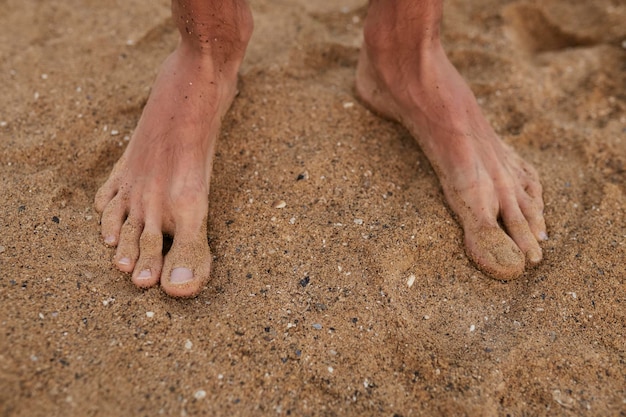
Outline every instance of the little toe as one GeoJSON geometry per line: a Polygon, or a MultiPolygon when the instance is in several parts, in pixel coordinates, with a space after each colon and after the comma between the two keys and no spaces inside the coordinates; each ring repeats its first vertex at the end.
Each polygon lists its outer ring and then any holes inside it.
{"type": "Polygon", "coordinates": [[[191,241],[186,241],[179,237],[175,237],[171,250],[166,257],[161,278],[161,285],[166,293],[172,296],[179,297],[191,297],[198,294],[209,278],[211,263],[211,257],[205,232],[202,235],[191,241]]]}
{"type": "Polygon", "coordinates": [[[502,205],[502,219],[508,234],[519,248],[525,255],[531,265],[537,265],[542,259],[542,251],[538,243],[536,236],[533,232],[527,220],[519,206],[517,200],[510,199],[502,205]]]}
{"type": "Polygon", "coordinates": [[[114,198],[103,210],[101,218],[101,233],[106,244],[112,246],[116,246],[118,242],[123,222],[126,215],[125,207],[122,204],[120,198],[114,198]]]}
{"type": "Polygon", "coordinates": [[[154,228],[154,230],[148,229],[148,224],[142,234],[140,240],[140,255],[134,269],[132,280],[135,285],[142,288],[147,288],[156,285],[159,281],[163,264],[162,247],[163,249],[163,237],[161,232],[154,228]]]}
{"type": "Polygon", "coordinates": [[[114,187],[107,181],[97,192],[94,201],[94,207],[98,213],[103,213],[105,209],[109,203],[115,196],[118,190],[114,187]]]}
{"type": "Polygon", "coordinates": [[[141,223],[138,221],[129,217],[124,224],[121,229],[119,241],[115,257],[114,258],[117,268],[124,272],[132,272],[134,269],[136,261],[139,256],[139,241],[142,230],[141,223]]]}
{"type": "Polygon", "coordinates": [[[501,280],[509,280],[517,278],[523,274],[525,266],[525,258],[523,253],[515,243],[503,230],[496,226],[484,226],[484,227],[472,230],[465,230],[465,242],[468,255],[477,266],[481,270],[494,278],[501,280]]]}
{"type": "Polygon", "coordinates": [[[544,241],[548,239],[546,224],[543,212],[543,201],[527,197],[525,198],[519,198],[520,208],[527,222],[531,232],[537,241],[544,241]]]}

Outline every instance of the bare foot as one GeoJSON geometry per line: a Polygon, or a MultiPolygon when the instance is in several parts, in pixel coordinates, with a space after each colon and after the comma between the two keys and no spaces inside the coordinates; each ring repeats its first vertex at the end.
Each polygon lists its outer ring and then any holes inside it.
{"type": "MultiPolygon", "coordinates": [[[[447,202],[463,226],[467,253],[480,269],[498,279],[506,280],[518,277],[524,272],[526,260],[532,265],[541,262],[542,254],[538,241],[547,239],[543,210],[542,188],[536,171],[500,140],[482,114],[472,92],[448,59],[439,42],[413,43],[410,48],[403,49],[399,43],[391,49],[380,43],[381,37],[368,37],[366,20],[366,41],[361,51],[357,72],[356,87],[361,99],[375,111],[404,125],[416,139],[439,177],[447,202]]],[[[369,26],[378,30],[378,25],[369,26]]]]}
{"type": "Polygon", "coordinates": [[[109,178],[98,192],[95,201],[96,208],[101,214],[102,236],[107,244],[118,247],[113,262],[122,271],[132,273],[132,280],[138,287],[151,287],[161,282],[164,291],[173,296],[192,296],[198,293],[210,276],[211,257],[207,239],[208,194],[214,149],[222,118],[229,107],[236,93],[237,68],[217,69],[210,58],[179,47],[163,64],[136,130],[125,152],[115,166],[109,178]],[[167,256],[163,259],[163,233],[173,237],[173,244],[167,256]]]}

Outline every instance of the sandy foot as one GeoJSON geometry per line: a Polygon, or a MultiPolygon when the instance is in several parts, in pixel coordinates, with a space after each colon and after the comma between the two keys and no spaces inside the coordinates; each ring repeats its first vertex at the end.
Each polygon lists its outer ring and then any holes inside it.
{"type": "Polygon", "coordinates": [[[482,114],[474,96],[465,82],[447,58],[441,46],[437,44],[421,50],[416,50],[409,56],[404,56],[397,50],[376,50],[365,45],[361,52],[357,73],[357,93],[374,111],[402,123],[414,136],[430,161],[440,180],[447,202],[463,226],[467,253],[480,269],[498,279],[506,280],[518,277],[524,272],[526,261],[533,265],[541,262],[542,252],[537,240],[547,239],[543,210],[542,188],[536,171],[500,140],[482,114]]]}
{"type": "Polygon", "coordinates": [[[118,247],[113,261],[121,271],[132,273],[132,280],[138,287],[151,287],[159,282],[167,293],[174,296],[191,296],[197,294],[209,277],[211,260],[207,237],[208,194],[214,149],[222,118],[233,100],[236,89],[236,71],[223,72],[213,67],[212,60],[186,51],[180,47],[164,62],[131,142],[96,196],[96,209],[101,213],[102,235],[106,243],[118,247]],[[163,233],[173,237],[172,250],[163,258],[163,233]]]}

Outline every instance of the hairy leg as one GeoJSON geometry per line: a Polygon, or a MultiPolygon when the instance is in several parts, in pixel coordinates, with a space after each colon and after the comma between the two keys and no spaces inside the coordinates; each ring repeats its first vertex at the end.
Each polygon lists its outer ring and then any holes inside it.
{"type": "Polygon", "coordinates": [[[357,90],[361,98],[374,110],[403,124],[416,139],[439,177],[447,202],[463,226],[467,253],[480,269],[498,279],[512,279],[522,274],[526,263],[537,264],[543,257],[538,241],[547,239],[543,210],[542,188],[536,171],[499,138],[484,117],[469,87],[447,58],[440,41],[439,30],[442,13],[442,0],[371,0],[364,30],[364,45],[361,51],[357,72],[357,90]]]}
{"type": "Polygon", "coordinates": [[[252,16],[244,0],[172,0],[172,14],[182,37],[178,47],[163,63],[131,141],[106,182],[96,194],[95,207],[101,214],[101,232],[106,243],[117,247],[113,262],[122,271],[132,273],[132,280],[138,287],[150,287],[159,283],[168,294],[175,296],[192,296],[198,293],[210,276],[211,258],[207,238],[208,195],[213,157],[222,118],[230,106],[236,93],[237,73],[252,31],[252,16]],[[162,254],[164,233],[173,237],[172,247],[164,259],[162,254]]]}

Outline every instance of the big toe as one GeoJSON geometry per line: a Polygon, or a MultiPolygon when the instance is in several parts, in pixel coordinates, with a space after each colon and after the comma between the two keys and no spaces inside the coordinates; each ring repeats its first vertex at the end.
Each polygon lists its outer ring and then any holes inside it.
{"type": "Polygon", "coordinates": [[[480,270],[497,279],[502,280],[511,280],[519,277],[523,274],[525,267],[525,256],[516,244],[503,230],[498,227],[486,227],[472,231],[465,231],[465,241],[468,255],[480,270]]]}
{"type": "Polygon", "coordinates": [[[161,285],[165,292],[170,295],[176,297],[192,297],[198,294],[209,279],[211,263],[211,256],[205,234],[196,238],[192,241],[186,241],[183,239],[175,237],[171,250],[167,255],[161,276],[161,285]]]}

